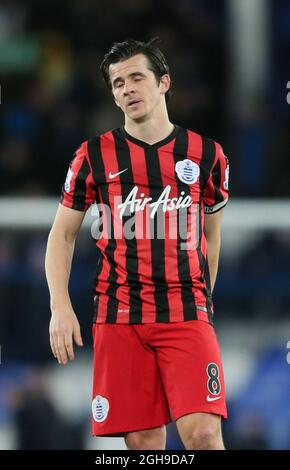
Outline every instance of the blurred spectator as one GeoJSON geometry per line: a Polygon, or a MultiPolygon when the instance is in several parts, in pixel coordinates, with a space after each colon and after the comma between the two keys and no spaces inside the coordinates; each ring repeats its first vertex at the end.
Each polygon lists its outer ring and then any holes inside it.
{"type": "Polygon", "coordinates": [[[267,434],[265,432],[265,424],[260,416],[251,413],[239,417],[239,421],[238,428],[234,429],[230,425],[228,426],[225,422],[224,431],[224,436],[225,440],[226,448],[230,450],[269,450],[269,442],[267,438],[267,434]]]}
{"type": "Polygon", "coordinates": [[[47,394],[41,371],[34,369],[28,376],[25,382],[10,392],[10,405],[13,409],[18,439],[17,449],[22,450],[80,450],[84,448],[83,440],[82,436],[83,430],[81,425],[73,425],[58,414],[47,394]]]}

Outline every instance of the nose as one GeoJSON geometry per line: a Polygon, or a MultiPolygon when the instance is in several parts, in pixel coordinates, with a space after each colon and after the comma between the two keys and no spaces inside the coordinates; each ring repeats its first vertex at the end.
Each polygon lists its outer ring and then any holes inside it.
{"type": "Polygon", "coordinates": [[[127,80],[126,82],[125,80],[123,91],[124,95],[126,96],[135,91],[133,82],[131,80],[127,80]]]}

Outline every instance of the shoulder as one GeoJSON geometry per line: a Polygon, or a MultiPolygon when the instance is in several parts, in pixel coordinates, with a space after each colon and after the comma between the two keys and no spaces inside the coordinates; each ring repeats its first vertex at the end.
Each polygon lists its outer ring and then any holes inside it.
{"type": "Polygon", "coordinates": [[[92,142],[99,141],[113,141],[116,136],[121,135],[121,128],[115,128],[105,131],[107,132],[96,134],[92,136],[86,141],[87,143],[88,144],[92,142]]]}
{"type": "Polygon", "coordinates": [[[85,142],[87,147],[87,149],[89,156],[92,152],[94,153],[97,151],[101,151],[101,149],[107,146],[109,147],[111,146],[115,146],[117,140],[122,138],[121,128],[114,128],[116,129],[111,129],[103,133],[93,135],[85,142]]]}
{"type": "Polygon", "coordinates": [[[193,140],[194,141],[199,141],[203,147],[208,148],[215,148],[217,152],[223,151],[222,150],[222,146],[219,142],[212,138],[204,135],[204,134],[199,133],[194,130],[190,129],[185,129],[188,134],[189,138],[193,140]]]}
{"type": "Polygon", "coordinates": [[[194,130],[180,127],[181,132],[186,135],[187,147],[187,151],[190,159],[191,155],[192,156],[199,159],[201,164],[209,168],[223,155],[223,149],[220,143],[213,139],[209,137],[197,132],[194,130]]]}

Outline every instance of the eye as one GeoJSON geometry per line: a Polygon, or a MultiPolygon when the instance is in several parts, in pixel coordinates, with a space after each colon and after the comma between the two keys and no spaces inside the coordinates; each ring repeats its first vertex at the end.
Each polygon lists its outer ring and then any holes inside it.
{"type": "Polygon", "coordinates": [[[115,88],[120,88],[124,85],[123,84],[122,82],[118,82],[115,84],[115,88]]]}

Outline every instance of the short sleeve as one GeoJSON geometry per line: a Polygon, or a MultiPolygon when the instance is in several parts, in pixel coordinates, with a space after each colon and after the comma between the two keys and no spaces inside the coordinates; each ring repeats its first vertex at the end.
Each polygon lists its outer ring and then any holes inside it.
{"type": "Polygon", "coordinates": [[[81,211],[86,211],[90,205],[94,203],[96,198],[96,188],[87,152],[87,142],[84,142],[76,151],[69,167],[65,182],[63,186],[60,201],[61,204],[70,208],[81,211]]]}
{"type": "Polygon", "coordinates": [[[228,158],[224,154],[222,147],[217,143],[215,143],[216,153],[215,158],[207,183],[203,194],[204,210],[205,213],[209,214],[217,212],[225,206],[228,200],[229,182],[229,165],[228,158]]]}

